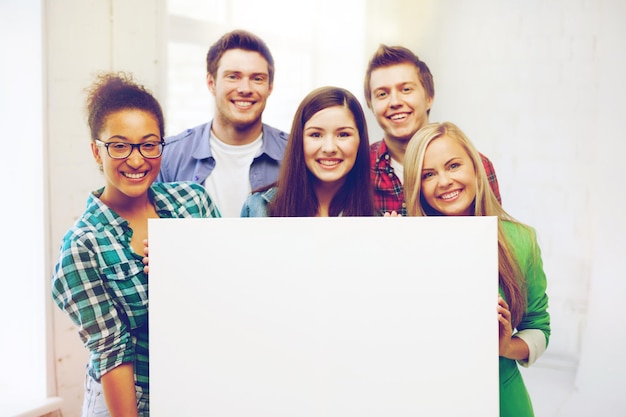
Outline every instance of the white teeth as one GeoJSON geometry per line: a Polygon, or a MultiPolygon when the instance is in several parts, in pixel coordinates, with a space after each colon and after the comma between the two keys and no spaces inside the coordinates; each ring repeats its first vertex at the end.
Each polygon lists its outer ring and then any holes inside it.
{"type": "Polygon", "coordinates": [[[444,194],[441,195],[440,198],[446,200],[454,198],[459,195],[459,191],[458,190],[453,192],[444,194]]]}
{"type": "Polygon", "coordinates": [[[328,166],[334,166],[339,164],[341,162],[337,160],[320,160],[318,161],[321,165],[328,166]]]}
{"type": "Polygon", "coordinates": [[[251,102],[245,101],[235,101],[234,104],[240,107],[249,107],[253,104],[251,102]]]}
{"type": "Polygon", "coordinates": [[[398,120],[405,119],[407,116],[406,112],[401,114],[395,114],[390,117],[392,121],[393,120],[398,120]]]}
{"type": "Polygon", "coordinates": [[[131,179],[138,179],[143,178],[146,174],[146,172],[142,172],[144,173],[123,173],[124,176],[131,179]]]}

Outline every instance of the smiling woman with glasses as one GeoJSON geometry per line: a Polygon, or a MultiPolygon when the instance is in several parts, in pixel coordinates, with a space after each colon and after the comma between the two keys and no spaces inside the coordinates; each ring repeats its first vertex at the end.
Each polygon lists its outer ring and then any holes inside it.
{"type": "Polygon", "coordinates": [[[68,313],[89,352],[82,417],[127,415],[149,417],[148,279],[143,262],[144,242],[148,236],[148,219],[180,217],[220,217],[203,186],[192,183],[155,183],[160,167],[163,148],[164,120],[160,104],[144,87],[135,83],[129,74],[103,74],[91,87],[87,100],[88,122],[91,133],[91,151],[103,174],[105,186],[89,195],[86,211],[64,236],[52,280],[52,296],[57,305],[68,313]]]}

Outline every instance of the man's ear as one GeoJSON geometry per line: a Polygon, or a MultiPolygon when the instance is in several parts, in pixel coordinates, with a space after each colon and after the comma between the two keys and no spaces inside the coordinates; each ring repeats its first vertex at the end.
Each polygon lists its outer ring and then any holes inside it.
{"type": "Polygon", "coordinates": [[[434,96],[429,96],[426,101],[427,105],[427,110],[430,110],[432,106],[432,104],[434,100],[434,96]]]}
{"type": "Polygon", "coordinates": [[[207,73],[206,78],[207,86],[212,95],[216,96],[215,84],[215,80],[211,74],[209,73],[207,73]]]}

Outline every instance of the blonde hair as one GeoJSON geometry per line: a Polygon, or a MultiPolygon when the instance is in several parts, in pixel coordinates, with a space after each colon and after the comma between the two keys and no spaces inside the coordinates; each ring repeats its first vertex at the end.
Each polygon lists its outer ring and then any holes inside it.
{"type": "Polygon", "coordinates": [[[523,227],[527,227],[516,220],[505,211],[499,203],[490,186],[480,155],[472,143],[457,126],[449,122],[433,123],[423,126],[413,137],[406,148],[404,163],[404,191],[408,216],[419,216],[442,215],[427,203],[422,194],[421,178],[426,150],[433,140],[445,136],[457,141],[467,153],[473,163],[476,180],[476,193],[473,210],[473,216],[496,216],[498,220],[499,284],[508,302],[512,316],[513,328],[518,324],[526,310],[527,303],[526,286],[526,280],[509,242],[503,231],[501,222],[506,221],[516,223],[523,227]]]}

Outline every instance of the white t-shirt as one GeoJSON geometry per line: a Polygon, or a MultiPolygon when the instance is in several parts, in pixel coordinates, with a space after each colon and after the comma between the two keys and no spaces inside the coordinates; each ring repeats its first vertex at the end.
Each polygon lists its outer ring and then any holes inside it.
{"type": "Polygon", "coordinates": [[[250,144],[234,146],[224,143],[211,132],[210,139],[210,145],[213,157],[216,163],[215,167],[205,181],[204,185],[214,203],[218,208],[223,217],[239,217],[244,202],[251,191],[249,175],[250,167],[254,158],[259,153],[262,146],[262,134],[250,144]]]}
{"type": "Polygon", "coordinates": [[[395,174],[399,179],[402,185],[404,180],[403,176],[404,168],[403,170],[403,165],[399,163],[399,162],[392,158],[391,157],[391,162],[390,164],[393,169],[395,174]]]}

